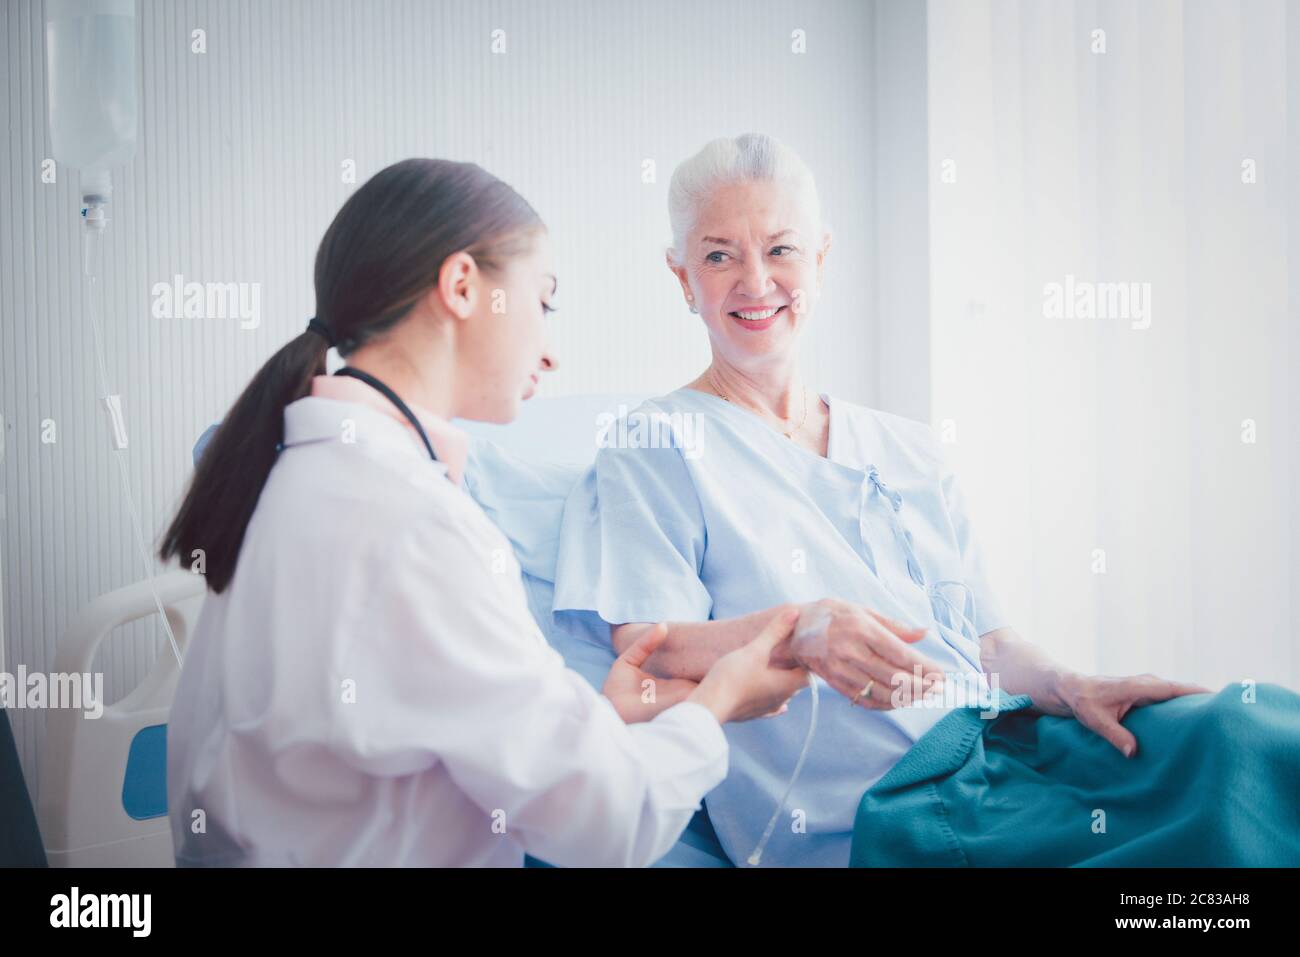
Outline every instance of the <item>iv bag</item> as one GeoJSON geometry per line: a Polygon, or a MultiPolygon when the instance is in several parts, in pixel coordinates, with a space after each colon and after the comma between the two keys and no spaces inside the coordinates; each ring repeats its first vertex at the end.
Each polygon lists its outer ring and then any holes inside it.
{"type": "Polygon", "coordinates": [[[97,197],[107,202],[111,186],[108,169],[128,163],[135,154],[138,121],[136,0],[46,0],[46,49],[50,135],[54,158],[58,164],[81,171],[83,197],[97,197]]]}

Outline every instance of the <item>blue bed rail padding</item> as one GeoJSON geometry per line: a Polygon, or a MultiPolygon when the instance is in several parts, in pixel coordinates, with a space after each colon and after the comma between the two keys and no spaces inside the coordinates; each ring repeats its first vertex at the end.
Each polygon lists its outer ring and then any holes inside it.
{"type": "Polygon", "coordinates": [[[166,725],[155,725],[141,729],[132,739],[125,768],[122,792],[122,802],[125,812],[136,821],[167,816],[166,771],[166,725]]]}

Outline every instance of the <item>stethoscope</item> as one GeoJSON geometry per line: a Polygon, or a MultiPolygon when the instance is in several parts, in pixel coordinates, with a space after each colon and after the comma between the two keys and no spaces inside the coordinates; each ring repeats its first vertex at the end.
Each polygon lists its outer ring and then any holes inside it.
{"type": "Polygon", "coordinates": [[[378,391],[391,401],[413,427],[418,434],[432,460],[437,462],[438,460],[431,443],[421,423],[402,399],[387,385],[372,375],[353,367],[345,366],[336,371],[334,375],[351,377],[360,380],[378,391]]]}

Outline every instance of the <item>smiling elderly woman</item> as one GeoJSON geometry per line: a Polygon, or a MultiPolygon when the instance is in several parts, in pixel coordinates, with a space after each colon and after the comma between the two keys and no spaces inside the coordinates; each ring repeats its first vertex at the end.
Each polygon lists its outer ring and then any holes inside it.
{"type": "Polygon", "coordinates": [[[620,652],[656,621],[668,622],[668,638],[646,665],[662,678],[656,705],[665,708],[687,692],[717,657],[747,640],[781,607],[795,602],[823,617],[829,627],[787,643],[782,664],[803,664],[837,693],[822,693],[815,737],[788,801],[780,801],[809,729],[812,695],[797,694],[784,714],[725,728],[731,746],[729,775],[705,800],[721,843],[732,861],[746,860],[778,803],[790,817],[772,836],[765,862],[797,865],[1022,864],[1299,864],[1300,815],[1293,798],[1300,776],[1300,696],[1276,685],[1259,685],[1249,703],[1231,685],[1219,693],[1146,675],[1118,678],[1080,675],[1058,666],[1010,628],[989,585],[958,486],[929,427],[809,389],[798,370],[800,337],[814,315],[830,245],[811,172],[792,151],[765,135],[711,141],[673,173],[668,200],[673,239],[667,263],[708,334],[713,361],[694,381],[635,410],[667,422],[689,416],[696,427],[690,456],[679,447],[604,447],[565,505],[557,568],[554,619],[594,612],[610,625],[612,645],[620,652]],[[1274,804],[1235,814],[1230,790],[1242,782],[1274,804]],[[943,672],[946,694],[938,701],[925,680],[943,672]],[[1099,828],[1096,809],[1111,815],[1099,828]]]}

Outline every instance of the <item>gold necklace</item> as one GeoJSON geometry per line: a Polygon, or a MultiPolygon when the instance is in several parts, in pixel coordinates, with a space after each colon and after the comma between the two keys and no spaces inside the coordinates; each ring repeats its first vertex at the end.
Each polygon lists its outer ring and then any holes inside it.
{"type": "MultiPolygon", "coordinates": [[[[800,421],[798,425],[788,431],[783,431],[782,433],[787,439],[792,439],[793,433],[799,431],[806,422],[807,414],[807,403],[806,398],[807,392],[806,387],[803,387],[802,399],[803,413],[800,421]]],[[[717,384],[716,377],[711,369],[709,375],[709,382],[718,393],[720,397],[729,402],[731,401],[717,384]]]]}

